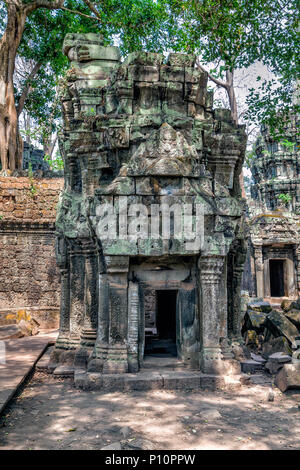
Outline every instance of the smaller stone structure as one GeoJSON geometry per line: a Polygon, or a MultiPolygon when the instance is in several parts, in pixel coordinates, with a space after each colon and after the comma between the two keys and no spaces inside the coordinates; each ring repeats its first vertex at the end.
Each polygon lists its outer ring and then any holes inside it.
{"type": "Polygon", "coordinates": [[[29,164],[31,164],[31,167],[32,171],[42,170],[43,171],[47,171],[50,169],[49,165],[44,159],[45,154],[43,150],[35,148],[33,145],[29,144],[26,142],[24,142],[23,155],[23,165],[22,163],[23,170],[28,170],[29,168],[29,164]]]}
{"type": "Polygon", "coordinates": [[[298,119],[294,116],[286,128],[285,139],[279,144],[271,135],[267,128],[263,129],[255,148],[256,155],[251,168],[254,184],[251,189],[252,200],[249,201],[250,215],[251,261],[252,273],[254,278],[255,294],[275,304],[280,304],[284,298],[294,299],[298,297],[300,288],[300,185],[299,170],[300,166],[299,139],[297,135],[298,119]]]}

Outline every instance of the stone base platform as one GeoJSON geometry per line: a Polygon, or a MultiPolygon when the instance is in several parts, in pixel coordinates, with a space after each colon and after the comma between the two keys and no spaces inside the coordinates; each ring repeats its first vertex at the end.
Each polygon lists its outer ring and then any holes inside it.
{"type": "Polygon", "coordinates": [[[205,389],[210,390],[239,388],[242,384],[242,376],[218,376],[189,371],[169,371],[165,370],[149,371],[142,370],[136,374],[113,374],[87,373],[83,371],[75,371],[74,376],[74,384],[76,388],[80,388],[85,390],[114,391],[129,391],[166,390],[192,390],[205,389]]]}
{"type": "Polygon", "coordinates": [[[215,375],[205,374],[199,371],[187,369],[182,362],[174,358],[145,357],[141,370],[137,373],[131,373],[105,374],[98,372],[88,372],[84,369],[81,369],[69,364],[56,364],[49,362],[49,354],[39,361],[37,366],[37,370],[53,374],[54,377],[70,377],[74,379],[74,384],[75,388],[86,390],[113,391],[137,391],[158,390],[162,389],[169,390],[193,390],[204,389],[213,391],[219,389],[236,389],[240,388],[242,384],[246,384],[249,376],[245,374],[223,375],[215,375]]]}

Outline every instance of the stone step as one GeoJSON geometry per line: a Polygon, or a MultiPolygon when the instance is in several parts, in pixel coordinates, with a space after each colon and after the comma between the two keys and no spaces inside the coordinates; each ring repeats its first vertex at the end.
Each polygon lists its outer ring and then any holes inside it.
{"type": "Polygon", "coordinates": [[[74,376],[74,383],[76,388],[80,388],[86,390],[93,390],[106,392],[117,391],[127,391],[166,390],[195,390],[202,389],[211,390],[241,388],[240,376],[231,377],[210,375],[197,372],[163,371],[151,372],[140,372],[136,374],[112,374],[88,373],[81,371],[75,371],[74,376]]]}
{"type": "Polygon", "coordinates": [[[184,370],[186,370],[186,367],[183,362],[174,357],[161,357],[154,355],[153,356],[149,355],[144,357],[143,364],[141,365],[141,369],[150,369],[154,370],[161,369],[184,370]]]}

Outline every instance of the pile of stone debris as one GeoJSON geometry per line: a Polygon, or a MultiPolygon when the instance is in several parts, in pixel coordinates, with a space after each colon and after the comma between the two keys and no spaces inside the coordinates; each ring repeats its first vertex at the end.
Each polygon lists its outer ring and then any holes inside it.
{"type": "Polygon", "coordinates": [[[292,388],[300,388],[300,298],[296,301],[283,300],[280,308],[276,309],[262,299],[257,299],[253,300],[248,304],[246,313],[243,320],[242,328],[242,332],[248,351],[248,359],[242,362],[242,371],[246,373],[251,372],[256,372],[265,368],[270,374],[277,374],[275,382],[282,391],[292,388]]]}

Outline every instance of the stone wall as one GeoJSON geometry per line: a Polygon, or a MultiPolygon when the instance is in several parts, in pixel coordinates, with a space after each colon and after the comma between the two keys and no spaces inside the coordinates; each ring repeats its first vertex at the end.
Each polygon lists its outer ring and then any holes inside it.
{"type": "Polygon", "coordinates": [[[19,310],[24,310],[39,321],[42,327],[57,327],[59,307],[59,275],[56,265],[54,246],[55,217],[59,194],[63,186],[62,178],[38,179],[32,179],[24,177],[0,177],[0,317],[0,324],[13,322],[16,314],[19,310]]]}

